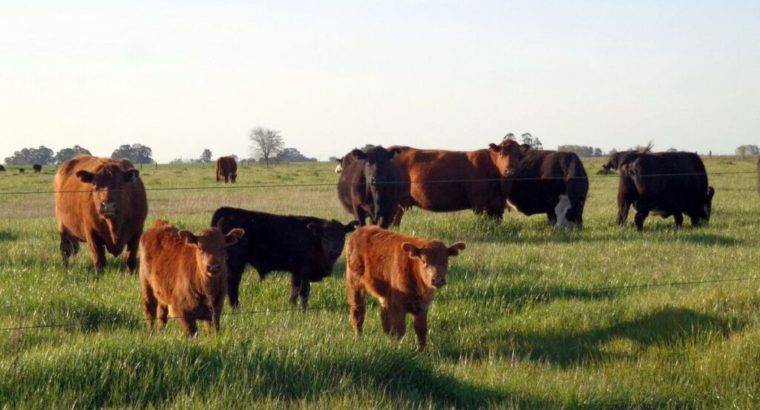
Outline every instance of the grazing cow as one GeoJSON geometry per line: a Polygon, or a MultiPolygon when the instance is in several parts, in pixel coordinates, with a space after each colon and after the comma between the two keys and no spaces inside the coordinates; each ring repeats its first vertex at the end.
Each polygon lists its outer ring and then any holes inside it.
{"type": "Polygon", "coordinates": [[[33,167],[33,172],[37,173],[41,172],[42,168],[42,165],[38,164],[34,164],[33,167]]]}
{"type": "Polygon", "coordinates": [[[226,156],[218,158],[216,165],[216,181],[218,182],[223,179],[225,183],[232,182],[230,183],[235,183],[236,181],[237,164],[235,158],[230,156],[226,156]]]}
{"type": "Polygon", "coordinates": [[[136,265],[136,254],[139,240],[147,213],[147,201],[144,185],[139,177],[139,173],[128,159],[114,160],[83,155],[79,155],[62,163],[56,173],[54,183],[56,220],[61,239],[60,246],[64,264],[67,268],[69,258],[78,252],[80,240],[87,243],[96,271],[102,271],[105,264],[105,249],[114,256],[120,254],[126,245],[126,264],[130,272],[134,272],[136,265]]]}
{"type": "Polygon", "coordinates": [[[2,165],[0,165],[0,172],[5,172],[6,170],[6,168],[2,165]]]}
{"type": "Polygon", "coordinates": [[[302,310],[307,308],[311,282],[317,282],[331,274],[336,260],[341,254],[344,246],[346,233],[354,231],[357,221],[345,225],[335,220],[328,220],[305,216],[287,216],[227,207],[222,207],[214,211],[210,225],[219,227],[225,234],[235,228],[245,229],[245,234],[237,244],[228,249],[229,283],[228,292],[230,305],[234,308],[239,305],[238,288],[246,265],[250,264],[257,270],[262,280],[270,271],[285,271],[291,273],[291,293],[290,302],[293,306],[300,295],[302,310]]]}
{"type": "Polygon", "coordinates": [[[352,213],[361,226],[365,225],[366,216],[370,216],[371,223],[386,228],[390,225],[397,210],[402,190],[401,182],[398,169],[390,160],[400,152],[399,148],[385,150],[383,147],[373,147],[365,151],[355,149],[343,157],[342,163],[344,167],[339,179],[337,187],[339,200],[347,212],[352,213]]]}
{"type": "Polygon", "coordinates": [[[144,316],[148,325],[152,329],[157,318],[159,331],[165,326],[168,315],[179,320],[186,334],[194,336],[197,332],[197,320],[204,321],[208,330],[219,331],[220,317],[227,289],[227,259],[226,248],[237,242],[244,232],[240,229],[234,229],[224,236],[220,229],[214,227],[205,229],[198,236],[187,230],[181,231],[162,220],[157,220],[154,224],[140,239],[140,265],[139,276],[144,316]]]}
{"type": "Polygon", "coordinates": [[[503,173],[510,173],[520,157],[520,146],[511,140],[501,145],[490,144],[490,148],[467,152],[436,150],[423,150],[406,147],[393,159],[393,163],[399,168],[402,180],[406,183],[400,201],[400,207],[394,219],[394,225],[399,223],[405,209],[414,206],[436,212],[447,212],[471,209],[477,214],[485,213],[488,217],[499,218],[503,216],[506,201],[502,191],[500,181],[503,173]]]}
{"type": "Polygon", "coordinates": [[[709,186],[705,167],[700,157],[694,153],[680,152],[664,152],[666,153],[640,154],[633,159],[619,164],[620,172],[618,199],[618,225],[624,225],[631,205],[637,209],[634,222],[639,231],[643,230],[643,223],[650,211],[664,218],[673,215],[677,226],[681,226],[683,222],[683,212],[691,218],[692,225],[696,226],[708,224],[711,213],[711,203],[714,193],[714,188],[709,186]]]}
{"type": "Polygon", "coordinates": [[[25,169],[21,167],[19,169],[18,167],[18,172],[20,173],[24,173],[25,171],[25,169]]]}
{"type": "Polygon", "coordinates": [[[373,226],[360,228],[349,238],[346,255],[346,288],[350,313],[349,318],[357,336],[361,335],[366,310],[365,297],[367,292],[377,298],[380,304],[382,325],[385,333],[402,338],[406,330],[406,313],[414,315],[414,327],[418,341],[418,350],[424,350],[427,339],[427,313],[435,292],[445,285],[449,257],[458,255],[465,247],[465,242],[457,242],[447,248],[441,241],[433,241],[402,235],[373,226]]]}
{"type": "Polygon", "coordinates": [[[507,198],[507,204],[512,208],[526,215],[545,213],[550,223],[561,228],[573,227],[582,228],[583,211],[589,186],[587,174],[580,159],[575,153],[527,149],[523,147],[523,156],[509,177],[505,178],[502,185],[504,194],[507,198]]]}
{"type": "Polygon", "coordinates": [[[622,164],[633,161],[641,155],[651,153],[652,149],[652,144],[650,144],[637,150],[629,150],[617,152],[610,155],[607,163],[602,166],[603,173],[606,174],[610,173],[612,169],[618,170],[622,164]]]}

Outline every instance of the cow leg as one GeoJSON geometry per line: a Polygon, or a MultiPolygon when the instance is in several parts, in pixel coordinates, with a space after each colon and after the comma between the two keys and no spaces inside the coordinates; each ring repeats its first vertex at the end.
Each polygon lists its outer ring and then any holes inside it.
{"type": "Polygon", "coordinates": [[[365,317],[366,307],[366,300],[364,288],[358,283],[353,282],[348,277],[346,290],[349,307],[349,318],[354,330],[356,337],[361,336],[365,317]]]}
{"type": "Polygon", "coordinates": [[[137,252],[139,244],[139,240],[142,232],[138,232],[127,244],[126,251],[126,265],[130,274],[134,274],[137,266],[137,252]]]}
{"type": "Polygon", "coordinates": [[[242,274],[245,269],[246,263],[244,260],[242,263],[236,262],[239,258],[228,258],[228,285],[227,294],[230,306],[234,309],[239,309],[239,286],[242,278],[242,274]]]}
{"type": "Polygon", "coordinates": [[[648,215],[648,211],[646,210],[638,209],[634,219],[636,227],[638,231],[643,231],[643,225],[645,220],[648,215]]]}
{"type": "Polygon", "coordinates": [[[683,222],[683,217],[682,213],[678,212],[677,212],[673,214],[676,226],[680,228],[682,226],[683,222]]]}
{"type": "Polygon", "coordinates": [[[307,280],[303,280],[301,286],[300,290],[300,294],[301,306],[303,311],[306,311],[308,306],[308,302],[310,291],[310,282],[307,280]]]}
{"type": "Polygon", "coordinates": [[[157,330],[162,330],[166,325],[168,318],[168,306],[158,303],[156,307],[156,315],[158,319],[157,326],[157,330]]]}
{"type": "Polygon", "coordinates": [[[391,308],[390,317],[392,328],[392,334],[400,340],[402,340],[406,332],[406,319],[405,321],[406,312],[401,308],[391,308]]]}
{"type": "Polygon", "coordinates": [[[557,218],[555,212],[552,210],[551,210],[547,212],[547,216],[549,223],[551,226],[555,226],[557,222],[557,218]]]}
{"type": "Polygon", "coordinates": [[[105,266],[105,249],[103,244],[97,239],[93,236],[87,237],[87,245],[91,255],[93,261],[94,267],[96,272],[101,273],[105,266]]]}
{"type": "Polygon", "coordinates": [[[143,311],[144,317],[148,326],[151,331],[154,327],[155,321],[158,311],[158,307],[159,305],[157,299],[156,299],[152,289],[149,284],[143,283],[141,287],[142,293],[142,301],[143,311]]]}
{"type": "Polygon", "coordinates": [[[65,269],[69,267],[69,258],[73,256],[78,252],[79,248],[79,241],[71,236],[64,232],[60,232],[60,249],[65,269]]]}
{"type": "Polygon", "coordinates": [[[395,226],[396,227],[400,226],[400,223],[403,216],[405,212],[405,210],[400,204],[397,208],[395,213],[392,219],[391,225],[395,226]]]}
{"type": "Polygon", "coordinates": [[[390,308],[385,306],[381,306],[380,311],[381,321],[384,333],[389,334],[393,334],[393,323],[391,313],[392,313],[390,308]]]}
{"type": "Polygon", "coordinates": [[[617,224],[620,226],[624,226],[628,217],[629,212],[631,204],[630,202],[619,200],[617,224]]]}
{"type": "Polygon", "coordinates": [[[417,336],[418,342],[418,351],[422,351],[426,348],[427,326],[427,311],[423,310],[414,316],[414,329],[417,336]]]}
{"type": "Polygon", "coordinates": [[[305,311],[308,306],[308,299],[310,291],[310,284],[308,280],[304,280],[296,277],[296,275],[291,275],[291,285],[292,287],[291,292],[290,303],[294,308],[297,300],[300,296],[302,310],[305,311]]]}
{"type": "Polygon", "coordinates": [[[360,206],[358,206],[354,205],[354,215],[355,219],[359,222],[359,226],[364,226],[366,225],[367,211],[360,206]]]}

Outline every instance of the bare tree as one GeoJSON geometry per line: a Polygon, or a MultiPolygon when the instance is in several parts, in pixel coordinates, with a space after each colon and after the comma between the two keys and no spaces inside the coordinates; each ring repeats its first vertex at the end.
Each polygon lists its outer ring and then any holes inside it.
{"type": "Polygon", "coordinates": [[[278,131],[273,130],[261,127],[258,127],[253,129],[249,135],[249,137],[252,143],[252,149],[253,155],[264,161],[268,167],[270,161],[284,148],[284,140],[278,131]]]}

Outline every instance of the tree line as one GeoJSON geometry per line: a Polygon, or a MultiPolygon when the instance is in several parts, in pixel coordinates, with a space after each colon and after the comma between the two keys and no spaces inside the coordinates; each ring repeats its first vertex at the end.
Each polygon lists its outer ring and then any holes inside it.
{"type": "MultiPolygon", "coordinates": [[[[92,155],[89,150],[78,145],[68,148],[64,148],[56,152],[49,148],[43,145],[36,148],[24,148],[18,151],[15,151],[13,155],[5,158],[5,165],[12,165],[37,164],[42,165],[58,165],[69,159],[79,154],[92,155]]],[[[111,155],[111,159],[126,158],[136,164],[150,164],[155,162],[152,157],[152,148],[140,144],[126,144],[119,146],[111,155]]]]}

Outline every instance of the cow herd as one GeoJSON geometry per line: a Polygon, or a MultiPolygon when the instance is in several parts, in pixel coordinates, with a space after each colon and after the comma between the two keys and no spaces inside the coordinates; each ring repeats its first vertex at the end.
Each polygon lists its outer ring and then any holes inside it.
{"type": "MultiPolygon", "coordinates": [[[[413,315],[419,350],[426,346],[427,312],[436,290],[445,285],[449,259],[465,249],[464,241],[451,244],[398,234],[386,228],[400,223],[405,211],[414,206],[437,213],[470,209],[489,218],[501,218],[507,208],[529,215],[544,213],[552,226],[581,228],[589,184],[587,174],[578,156],[572,153],[536,150],[508,139],[480,150],[467,152],[419,149],[401,146],[354,149],[339,160],[338,199],[343,208],[355,218],[349,223],[306,216],[281,215],[222,206],[212,214],[208,228],[195,234],[158,219],[146,233],[142,233],[148,211],[147,196],[139,172],[127,159],[117,160],[80,155],[61,164],[54,178],[56,220],[60,236],[60,249],[65,267],[84,241],[89,251],[96,271],[104,269],[106,251],[117,257],[126,247],[126,265],[130,272],[136,271],[139,247],[139,278],[144,316],[149,326],[162,328],[170,316],[179,320],[188,336],[196,334],[198,319],[217,331],[224,299],[235,309],[239,306],[239,287],[244,269],[250,264],[262,278],[274,270],[291,273],[291,305],[307,309],[311,284],[331,275],[346,243],[346,288],[350,321],[357,336],[362,333],[367,293],[378,299],[383,331],[400,339],[406,332],[406,314],[413,315]]],[[[687,153],[652,153],[647,150],[616,153],[603,168],[619,170],[618,223],[624,224],[631,204],[636,208],[635,225],[640,231],[649,212],[666,217],[672,215],[680,227],[685,213],[694,225],[702,225],[709,220],[714,189],[708,186],[704,165],[698,155],[687,153]]],[[[217,180],[235,182],[237,168],[233,157],[221,157],[216,165],[217,180]]]]}

